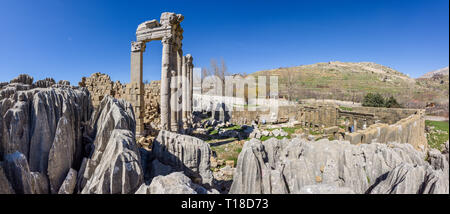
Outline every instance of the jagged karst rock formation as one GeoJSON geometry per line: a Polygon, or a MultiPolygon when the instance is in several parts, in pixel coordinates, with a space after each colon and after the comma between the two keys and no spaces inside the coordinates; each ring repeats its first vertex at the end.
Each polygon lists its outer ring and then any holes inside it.
{"type": "Polygon", "coordinates": [[[77,168],[82,159],[83,153],[83,123],[89,120],[91,108],[88,90],[74,88],[68,85],[52,84],[50,88],[43,88],[43,82],[54,82],[47,79],[33,84],[33,78],[27,75],[21,75],[0,89],[0,111],[2,116],[0,120],[0,158],[5,160],[5,172],[17,193],[46,193],[51,192],[56,193],[71,167],[77,168]]]}
{"type": "Polygon", "coordinates": [[[91,158],[87,160],[82,179],[86,179],[86,181],[80,183],[85,186],[82,188],[82,193],[114,194],[121,193],[134,193],[143,181],[143,171],[140,164],[140,154],[135,139],[135,123],[133,111],[131,106],[128,102],[107,96],[101,102],[99,108],[95,111],[91,120],[93,129],[95,129],[97,133],[93,144],[95,148],[91,158]]]}
{"type": "MultiPolygon", "coordinates": [[[[277,140],[273,138],[263,142],[255,139],[246,142],[238,159],[237,170],[229,193],[305,193],[305,186],[325,184],[349,189],[357,193],[408,193],[412,194],[423,193],[448,193],[449,179],[448,161],[443,154],[428,154],[429,160],[425,161],[427,154],[417,151],[409,144],[380,144],[376,143],[370,144],[352,145],[347,142],[320,140],[316,142],[310,142],[296,138],[291,140],[277,140]]],[[[319,193],[331,193],[335,191],[331,187],[331,192],[315,190],[319,193]]]]}
{"type": "Polygon", "coordinates": [[[153,143],[152,153],[160,162],[171,167],[177,171],[183,171],[188,176],[195,179],[199,179],[199,183],[212,185],[213,176],[210,167],[210,157],[211,151],[209,145],[203,141],[197,138],[191,136],[179,134],[162,130],[153,143]]]}
{"type": "Polygon", "coordinates": [[[57,85],[54,80],[49,78],[33,83],[33,78],[27,75],[21,75],[9,83],[3,84],[0,93],[0,185],[2,189],[2,193],[37,194],[55,193],[68,194],[75,192],[92,193],[133,193],[142,183],[142,170],[140,164],[140,155],[134,138],[135,126],[134,115],[131,105],[125,101],[115,99],[109,96],[104,98],[99,108],[94,113],[89,92],[86,88],[71,87],[69,81],[59,81],[57,85]]]}

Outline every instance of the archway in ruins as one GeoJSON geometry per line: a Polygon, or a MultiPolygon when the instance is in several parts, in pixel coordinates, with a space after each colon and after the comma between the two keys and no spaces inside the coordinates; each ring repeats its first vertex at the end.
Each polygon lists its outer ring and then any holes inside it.
{"type": "Polygon", "coordinates": [[[180,24],[184,18],[181,14],[177,14],[166,12],[161,14],[160,23],[156,20],[147,21],[139,25],[136,31],[136,35],[137,39],[131,43],[131,57],[130,80],[127,90],[129,95],[128,100],[132,103],[135,114],[137,135],[145,135],[143,122],[144,104],[143,65],[143,53],[145,52],[147,43],[156,40],[160,40],[162,44],[161,86],[160,94],[161,130],[166,130],[184,133],[190,130],[190,126],[192,123],[192,88],[193,60],[190,54],[183,56],[182,46],[183,30],[180,24]]]}

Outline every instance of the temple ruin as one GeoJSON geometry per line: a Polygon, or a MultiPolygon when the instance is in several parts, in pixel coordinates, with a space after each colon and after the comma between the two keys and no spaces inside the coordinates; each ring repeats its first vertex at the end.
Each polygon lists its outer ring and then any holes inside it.
{"type": "Polygon", "coordinates": [[[161,15],[160,22],[153,20],[147,21],[139,25],[136,32],[137,40],[131,43],[131,67],[130,92],[129,101],[132,103],[136,117],[136,133],[142,136],[144,129],[143,122],[144,96],[143,73],[143,53],[146,47],[146,43],[155,40],[161,40],[163,46],[162,53],[161,82],[160,99],[161,130],[167,130],[175,132],[185,133],[189,129],[192,119],[191,115],[192,103],[192,91],[193,59],[190,54],[183,56],[182,44],[183,34],[183,30],[180,24],[184,20],[184,15],[166,12],[161,15]]]}

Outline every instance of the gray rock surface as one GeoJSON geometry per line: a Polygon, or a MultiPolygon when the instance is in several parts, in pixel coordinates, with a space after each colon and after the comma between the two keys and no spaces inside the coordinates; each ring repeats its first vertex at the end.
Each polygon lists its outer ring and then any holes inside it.
{"type": "Polygon", "coordinates": [[[165,176],[159,176],[155,177],[149,186],[148,190],[147,191],[151,194],[197,194],[196,190],[195,192],[195,187],[190,179],[185,175],[181,172],[174,172],[170,174],[165,176]]]}
{"type": "Polygon", "coordinates": [[[448,176],[448,170],[446,178],[442,171],[433,170],[431,166],[427,165],[419,166],[406,163],[400,165],[396,167],[385,176],[379,183],[374,185],[374,188],[369,191],[369,193],[374,194],[448,194],[448,187],[449,183],[448,176]]]}
{"type": "Polygon", "coordinates": [[[175,171],[168,165],[163,164],[157,159],[156,159],[151,162],[150,179],[152,179],[157,176],[165,176],[175,171]]]}
{"type": "Polygon", "coordinates": [[[33,194],[48,194],[49,192],[49,181],[46,175],[42,173],[38,172],[30,172],[32,179],[33,194]]]}
{"type": "Polygon", "coordinates": [[[197,138],[191,136],[174,133],[162,130],[153,143],[152,152],[157,159],[163,164],[171,166],[174,171],[183,171],[188,176],[194,179],[200,179],[202,184],[212,184],[213,177],[210,168],[210,156],[211,152],[209,144],[197,138]]]}
{"type": "Polygon", "coordinates": [[[71,168],[67,174],[62,184],[59,189],[58,194],[71,194],[74,192],[76,184],[77,178],[77,171],[71,168]]]}
{"type": "Polygon", "coordinates": [[[4,163],[0,162],[0,194],[14,194],[15,192],[6,176],[3,169],[3,164],[4,163]]]}
{"type": "Polygon", "coordinates": [[[135,141],[135,125],[134,115],[131,104],[125,101],[106,96],[102,101],[91,119],[91,126],[96,130],[96,134],[94,142],[95,149],[91,158],[87,161],[82,178],[87,180],[77,182],[80,184],[86,183],[82,189],[82,193],[91,194],[115,194],[120,193],[122,194],[133,193],[139,188],[143,181],[143,171],[140,164],[140,156],[138,147],[135,141]]]}
{"type": "Polygon", "coordinates": [[[85,130],[84,124],[90,119],[92,108],[89,92],[85,89],[77,89],[71,86],[59,87],[53,87],[54,80],[48,78],[42,81],[33,83],[33,78],[27,75],[21,75],[0,88],[0,94],[0,136],[0,158],[6,159],[6,156],[19,152],[24,156],[24,160],[20,159],[21,167],[28,166],[20,171],[27,172],[20,177],[25,180],[15,181],[13,187],[19,189],[18,193],[56,193],[70,168],[73,167],[78,168],[81,162],[83,150],[83,134],[85,130]],[[27,186],[29,182],[36,188],[31,190],[27,186]],[[29,180],[27,176],[32,176],[29,180]]]}
{"type": "Polygon", "coordinates": [[[31,174],[26,157],[20,152],[16,151],[15,153],[9,154],[5,156],[4,165],[4,171],[13,188],[17,194],[34,194],[33,182],[34,178],[31,174]]]}
{"type": "Polygon", "coordinates": [[[75,154],[76,145],[74,131],[73,133],[73,128],[69,122],[65,117],[61,117],[59,121],[57,126],[54,140],[52,146],[50,150],[48,164],[48,175],[50,183],[50,189],[53,194],[57,193],[61,186],[67,174],[73,165],[73,161],[75,154]]]}
{"type": "Polygon", "coordinates": [[[317,185],[308,185],[303,187],[299,190],[299,194],[354,194],[354,191],[347,187],[339,187],[334,185],[326,184],[319,184],[317,185]]]}
{"type": "MultiPolygon", "coordinates": [[[[283,139],[284,140],[270,139],[261,143],[259,140],[253,139],[245,143],[241,153],[238,158],[237,167],[230,193],[299,193],[304,192],[304,186],[323,184],[349,188],[356,193],[384,192],[375,188],[390,172],[395,173],[394,169],[402,164],[410,164],[416,166],[428,168],[429,179],[425,179],[421,184],[430,186],[430,190],[420,192],[427,193],[448,192],[448,164],[431,164],[425,161],[426,154],[417,151],[409,144],[374,144],[351,145],[347,142],[321,140],[312,142],[296,138],[291,140],[283,139]],[[433,170],[432,165],[436,165],[433,170]]],[[[421,173],[410,171],[411,175],[418,175],[421,173]]],[[[387,180],[383,183],[394,183],[387,180]]],[[[442,161],[434,161],[437,163],[442,161]]]]}

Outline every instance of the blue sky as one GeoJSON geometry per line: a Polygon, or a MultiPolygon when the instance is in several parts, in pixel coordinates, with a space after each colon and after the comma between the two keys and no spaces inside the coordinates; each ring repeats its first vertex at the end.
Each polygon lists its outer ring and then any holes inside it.
{"type": "MultiPolygon", "coordinates": [[[[190,53],[194,56],[195,67],[209,67],[211,58],[224,59],[231,73],[244,72],[249,73],[261,70],[331,61],[355,62],[370,61],[385,65],[416,78],[426,72],[448,66],[449,62],[449,0],[409,1],[392,0],[328,1],[321,0],[309,1],[244,1],[171,1],[151,0],[142,1],[50,0],[0,0],[0,81],[8,81],[22,72],[32,75],[36,80],[51,76],[56,80],[67,79],[75,86],[82,77],[97,72],[108,73],[114,81],[129,82],[130,58],[130,42],[135,40],[135,31],[138,25],[146,20],[159,19],[161,12],[167,11],[184,14],[185,19],[182,23],[184,30],[183,50],[185,54],[190,53]]],[[[157,40],[147,44],[147,50],[144,55],[144,79],[150,80],[160,79],[161,53],[162,46],[157,40]]]]}

